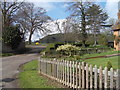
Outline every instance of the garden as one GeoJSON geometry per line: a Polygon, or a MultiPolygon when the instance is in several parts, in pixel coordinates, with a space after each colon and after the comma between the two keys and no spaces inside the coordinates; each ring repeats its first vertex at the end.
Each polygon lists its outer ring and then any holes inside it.
{"type": "Polygon", "coordinates": [[[119,68],[118,67],[118,60],[119,56],[117,55],[120,51],[114,51],[114,49],[106,46],[100,45],[93,46],[87,45],[85,46],[87,47],[82,47],[82,45],[80,44],[74,44],[68,43],[70,44],[60,43],[52,43],[50,44],[40,53],[43,59],[44,58],[50,59],[55,58],[60,60],[64,60],[64,59],[66,60],[82,62],[86,62],[86,63],[99,66],[111,68],[111,67],[115,69],[119,68]]]}

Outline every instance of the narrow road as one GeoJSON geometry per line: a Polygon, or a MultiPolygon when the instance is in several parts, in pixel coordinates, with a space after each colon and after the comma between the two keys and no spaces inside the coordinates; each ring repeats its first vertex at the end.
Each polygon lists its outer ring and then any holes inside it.
{"type": "Polygon", "coordinates": [[[17,76],[15,75],[19,73],[19,71],[18,70],[20,65],[21,65],[32,60],[38,59],[39,56],[38,51],[39,51],[45,47],[35,47],[33,48],[32,46],[32,50],[28,53],[28,52],[25,54],[16,55],[7,57],[0,58],[1,59],[3,60],[0,60],[0,63],[2,63],[2,68],[0,68],[0,72],[2,72],[2,80],[0,77],[0,83],[2,83],[2,87],[1,85],[0,87],[5,88],[18,88],[16,83],[17,79],[15,76],[17,76]],[[36,50],[33,49],[37,48],[36,49],[36,50]]]}

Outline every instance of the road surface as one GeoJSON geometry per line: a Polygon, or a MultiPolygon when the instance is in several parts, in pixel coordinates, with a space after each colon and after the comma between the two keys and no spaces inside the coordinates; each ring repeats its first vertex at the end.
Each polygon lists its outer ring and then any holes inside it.
{"type": "Polygon", "coordinates": [[[7,57],[3,57],[1,61],[0,59],[0,63],[2,63],[2,68],[0,68],[0,73],[2,70],[2,80],[0,77],[0,85],[2,81],[2,85],[0,87],[5,88],[18,88],[18,86],[16,82],[17,80],[16,76],[15,78],[16,74],[20,73],[19,72],[19,70],[18,70],[20,65],[21,65],[32,60],[38,59],[39,55],[38,52],[45,47],[37,47],[39,46],[35,47],[36,46],[32,47],[31,46],[32,50],[29,52],[28,52],[25,54],[16,55],[7,57]]]}

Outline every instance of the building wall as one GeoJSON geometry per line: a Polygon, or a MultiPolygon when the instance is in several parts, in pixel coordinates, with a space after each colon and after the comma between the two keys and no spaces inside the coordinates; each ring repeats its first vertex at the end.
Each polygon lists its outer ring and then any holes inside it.
{"type": "Polygon", "coordinates": [[[120,11],[119,9],[118,16],[118,20],[114,26],[113,25],[115,39],[114,40],[114,47],[116,51],[120,50],[120,43],[119,41],[116,45],[116,40],[115,42],[116,38],[118,38],[119,37],[119,40],[120,38],[119,35],[120,36],[120,29],[119,31],[120,27],[120,11]],[[117,29],[119,30],[116,30],[117,29]]]}
{"type": "MultiPolygon", "coordinates": [[[[116,45],[116,40],[114,40],[114,46],[115,50],[118,50],[116,51],[120,50],[120,43],[119,41],[116,45]]],[[[114,33],[115,39],[119,37],[120,34],[120,30],[116,31],[114,31],[114,33]]],[[[119,39],[120,39],[120,38],[119,38],[119,39]]]]}

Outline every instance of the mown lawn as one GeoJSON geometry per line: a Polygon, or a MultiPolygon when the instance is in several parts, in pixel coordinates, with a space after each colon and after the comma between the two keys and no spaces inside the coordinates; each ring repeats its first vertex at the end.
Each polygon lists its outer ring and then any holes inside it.
{"type": "Polygon", "coordinates": [[[86,54],[80,57],[83,58],[87,58],[91,57],[102,56],[114,54],[120,53],[120,51],[107,51],[109,52],[98,53],[90,54],[86,54]]]}
{"type": "Polygon", "coordinates": [[[116,69],[120,68],[119,62],[120,62],[119,58],[120,60],[120,56],[112,56],[114,57],[102,58],[95,58],[83,60],[89,64],[94,65],[92,66],[97,65],[99,68],[99,66],[106,67],[108,61],[110,61],[112,63],[112,67],[115,69],[116,69]]]}
{"type": "Polygon", "coordinates": [[[19,79],[20,87],[23,88],[61,88],[63,87],[54,81],[44,76],[38,74],[37,69],[38,65],[38,61],[37,60],[33,60],[35,61],[32,61],[22,66],[24,67],[20,68],[22,69],[22,71],[19,75],[19,79]]]}

